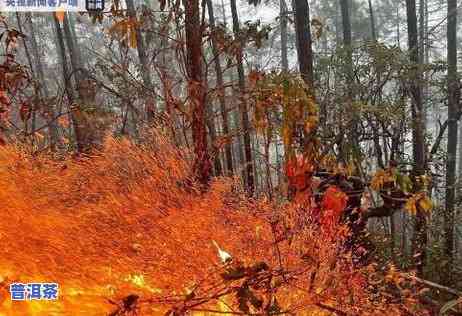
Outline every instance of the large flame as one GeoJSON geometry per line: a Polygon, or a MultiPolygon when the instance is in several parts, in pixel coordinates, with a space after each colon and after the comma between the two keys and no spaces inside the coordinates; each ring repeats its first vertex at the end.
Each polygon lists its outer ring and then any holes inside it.
{"type": "Polygon", "coordinates": [[[143,295],[179,293],[219,263],[212,239],[245,257],[256,258],[264,256],[266,247],[245,246],[255,243],[255,227],[265,225],[251,215],[240,211],[231,197],[232,182],[216,180],[207,194],[196,191],[189,178],[190,168],[183,156],[187,153],[172,147],[164,137],[158,135],[151,145],[137,146],[126,140],[108,139],[104,152],[91,158],[76,160],[71,158],[58,162],[45,158],[32,158],[16,147],[0,147],[0,211],[3,218],[0,222],[0,275],[3,279],[1,310],[4,315],[105,315],[115,307],[107,300],[116,300],[132,293],[143,295]],[[12,281],[29,282],[58,282],[61,288],[58,302],[11,302],[7,290],[12,281]]]}
{"type": "MultiPolygon", "coordinates": [[[[362,310],[373,310],[375,315],[386,315],[394,307],[369,300],[362,278],[345,259],[337,259],[338,247],[301,221],[305,216],[300,210],[289,205],[279,208],[266,201],[249,201],[231,179],[216,179],[206,193],[196,189],[190,177],[191,173],[187,151],[172,146],[168,139],[155,131],[150,144],[136,145],[127,140],[108,139],[102,152],[87,158],[58,160],[45,157],[32,157],[19,148],[12,146],[0,147],[0,210],[2,217],[0,224],[0,315],[48,315],[109,315],[129,294],[145,298],[185,295],[201,280],[205,280],[223,263],[217,255],[216,244],[244,263],[267,262],[270,266],[316,270],[316,276],[309,285],[307,276],[294,281],[294,287],[282,289],[278,292],[278,299],[288,307],[299,308],[297,315],[326,315],[330,313],[316,308],[316,303],[337,304],[357,314],[362,310]],[[57,282],[61,288],[58,301],[11,302],[7,288],[11,282],[57,282]],[[284,237],[291,242],[278,242],[274,236],[284,236],[285,231],[300,232],[284,237]],[[276,231],[275,222],[283,223],[284,231],[276,231]]],[[[163,315],[170,306],[166,304],[142,304],[139,315],[163,315]]],[[[230,304],[225,301],[214,302],[216,310],[229,311],[230,304]]]]}

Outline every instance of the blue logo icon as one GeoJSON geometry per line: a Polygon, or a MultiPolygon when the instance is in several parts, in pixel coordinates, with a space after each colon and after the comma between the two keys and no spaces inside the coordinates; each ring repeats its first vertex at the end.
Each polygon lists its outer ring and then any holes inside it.
{"type": "Polygon", "coordinates": [[[30,283],[26,284],[22,283],[11,283],[10,286],[10,290],[11,300],[19,301],[30,300],[57,300],[59,287],[57,283],[30,283]]]}

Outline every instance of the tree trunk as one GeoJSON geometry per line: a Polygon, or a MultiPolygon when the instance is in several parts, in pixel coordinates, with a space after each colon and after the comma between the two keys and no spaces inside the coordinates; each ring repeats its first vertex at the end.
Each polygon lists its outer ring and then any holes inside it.
{"type": "Polygon", "coordinates": [[[339,18],[339,10],[338,3],[336,0],[334,4],[335,8],[335,14],[334,18],[335,30],[335,38],[336,48],[338,48],[341,44],[340,27],[339,18]]]}
{"type": "Polygon", "coordinates": [[[288,16],[287,18],[288,13],[287,4],[285,0],[280,0],[280,15],[279,17],[280,21],[281,43],[281,65],[282,71],[287,72],[289,68],[288,63],[288,35],[287,31],[288,23],[288,16]]]}
{"type": "MultiPolygon", "coordinates": [[[[414,162],[413,175],[415,178],[425,174],[425,156],[423,107],[420,82],[421,76],[419,72],[419,50],[417,26],[416,7],[415,0],[406,0],[408,32],[408,45],[411,62],[414,68],[414,75],[411,80],[410,87],[412,114],[412,122],[413,158],[414,162]]],[[[426,219],[425,215],[421,209],[417,210],[414,231],[413,242],[415,265],[418,274],[422,277],[425,258],[425,250],[427,242],[426,219]]],[[[416,188],[417,192],[421,188],[416,188]]]]}
{"type": "Polygon", "coordinates": [[[235,38],[238,40],[240,45],[237,51],[237,61],[238,79],[240,94],[239,110],[241,114],[241,120],[244,136],[245,173],[246,177],[246,187],[249,194],[253,196],[254,188],[254,180],[253,165],[250,130],[250,127],[247,104],[245,95],[246,91],[245,75],[243,63],[243,48],[244,44],[241,38],[239,20],[236,4],[236,0],[230,0],[233,23],[233,30],[235,38]]]}
{"type": "Polygon", "coordinates": [[[373,9],[372,2],[372,0],[368,0],[369,10],[370,21],[371,29],[371,36],[373,41],[375,42],[377,41],[377,37],[375,21],[373,9]]]}
{"type": "MultiPolygon", "coordinates": [[[[229,119],[228,110],[226,104],[226,98],[224,84],[222,66],[221,68],[220,53],[215,39],[212,35],[211,41],[212,47],[212,52],[213,56],[216,75],[216,83],[218,94],[218,99],[220,106],[220,110],[222,122],[223,133],[225,137],[229,137],[229,119]]],[[[231,176],[233,173],[232,147],[231,141],[227,141],[225,148],[225,156],[227,171],[227,175],[231,176]]],[[[216,26],[214,14],[213,5],[211,0],[207,0],[207,4],[209,19],[209,24],[213,32],[216,26]]]]}
{"type": "MultiPolygon", "coordinates": [[[[241,167],[244,163],[244,158],[243,143],[241,135],[237,135],[236,141],[231,144],[232,153],[233,155],[233,166],[236,173],[240,169],[241,178],[245,179],[246,175],[245,174],[246,172],[241,167]]],[[[230,127],[230,131],[235,134],[239,131],[240,127],[239,107],[236,111],[236,109],[231,110],[229,114],[230,127]]],[[[223,0],[221,0],[221,9],[222,23],[226,29],[228,26],[228,22],[226,14],[226,8],[225,4],[223,0]]],[[[228,82],[235,82],[235,73],[228,71],[228,82]]],[[[237,93],[235,89],[232,89],[231,96],[234,101],[237,97],[237,93]]]]}
{"type": "Polygon", "coordinates": [[[349,0],[340,0],[340,4],[342,17],[343,35],[343,44],[346,50],[347,58],[347,75],[350,83],[352,79],[352,39],[351,26],[350,15],[349,0]]]}
{"type": "Polygon", "coordinates": [[[422,65],[424,63],[425,47],[425,6],[426,0],[419,0],[419,33],[420,45],[419,50],[419,61],[422,65]]]}
{"type": "MultiPolygon", "coordinates": [[[[310,8],[307,0],[293,0],[294,9],[297,53],[300,73],[308,89],[307,93],[314,103],[315,95],[313,65],[313,58],[312,43],[310,25],[310,8]]],[[[303,134],[303,138],[300,142],[300,144],[303,148],[305,154],[308,154],[307,149],[312,147],[311,146],[314,134],[312,135],[308,135],[303,127],[305,122],[296,122],[302,126],[303,134]]]]}
{"type": "Polygon", "coordinates": [[[309,88],[312,95],[314,90],[313,82],[314,78],[313,71],[313,60],[312,43],[310,27],[310,17],[308,1],[306,0],[294,0],[295,8],[295,24],[297,43],[297,48],[299,67],[300,72],[303,79],[309,88]]]}
{"type": "MultiPolygon", "coordinates": [[[[384,170],[385,166],[383,159],[383,153],[380,142],[379,127],[379,122],[374,122],[374,126],[372,131],[373,135],[373,139],[375,151],[377,158],[377,163],[380,168],[384,170]]],[[[371,38],[375,45],[377,43],[378,39],[376,31],[376,28],[373,8],[371,0],[368,0],[369,10],[370,23],[371,33],[371,38]]],[[[377,86],[381,85],[381,76],[380,71],[378,67],[374,67],[376,72],[376,76],[377,86]]],[[[382,96],[382,90],[380,87],[377,98],[380,104],[382,96]]],[[[373,105],[377,104],[375,97],[372,101],[373,105]]],[[[384,140],[384,146],[386,146],[385,139],[384,140]]],[[[390,226],[393,227],[392,223],[390,226]]]]}
{"type": "Polygon", "coordinates": [[[60,60],[63,72],[64,85],[68,99],[69,103],[73,104],[72,103],[74,100],[74,96],[72,84],[70,80],[70,71],[68,67],[66,50],[64,40],[62,29],[58,19],[53,12],[51,17],[53,21],[56,38],[56,45],[58,53],[59,60],[60,60]]]}
{"type": "Polygon", "coordinates": [[[76,41],[72,30],[70,25],[68,12],[66,13],[63,21],[63,27],[65,38],[66,43],[69,51],[70,59],[73,71],[71,77],[74,77],[77,86],[81,80],[86,79],[86,75],[87,73],[82,64],[82,61],[80,49],[76,41]]]}
{"type": "MultiPolygon", "coordinates": [[[[206,109],[206,121],[209,133],[212,146],[211,145],[214,156],[213,159],[213,163],[215,174],[215,176],[223,176],[223,170],[220,158],[220,152],[218,148],[216,148],[217,132],[215,121],[215,115],[213,107],[213,99],[206,97],[205,105],[206,109]]],[[[208,82],[207,84],[208,79],[206,77],[204,80],[204,84],[206,84],[206,90],[208,90],[208,82]]]]}
{"type": "MultiPolygon", "coordinates": [[[[419,60],[420,64],[424,64],[426,62],[426,58],[428,49],[428,45],[426,43],[427,29],[426,16],[427,0],[419,0],[419,37],[420,41],[419,45],[419,60]]],[[[427,120],[427,109],[426,105],[427,101],[428,85],[427,74],[423,75],[423,80],[421,88],[423,108],[424,113],[423,114],[424,124],[423,122],[424,130],[424,135],[426,130],[427,120]]]]}
{"type": "Polygon", "coordinates": [[[200,19],[199,4],[199,0],[183,0],[185,11],[185,25],[186,41],[187,59],[188,93],[191,106],[192,120],[192,132],[195,156],[194,165],[195,177],[202,185],[207,186],[210,180],[211,168],[211,164],[207,146],[206,120],[205,105],[206,93],[204,83],[204,78],[202,66],[202,27],[200,19]]]}
{"type": "Polygon", "coordinates": [[[134,29],[136,37],[136,45],[138,56],[140,62],[141,68],[141,73],[145,92],[147,90],[146,104],[145,111],[147,116],[148,122],[152,122],[154,118],[155,114],[155,98],[152,94],[152,87],[153,89],[149,68],[149,64],[146,47],[140,28],[138,24],[139,22],[137,18],[135,6],[133,0],[126,0],[127,8],[127,13],[130,19],[134,24],[134,29]]]}
{"type": "Polygon", "coordinates": [[[72,75],[75,80],[78,98],[72,109],[73,117],[73,121],[79,132],[79,137],[77,140],[77,148],[79,153],[88,153],[93,149],[101,146],[103,141],[105,130],[103,113],[100,108],[97,108],[96,101],[96,87],[93,81],[89,80],[89,74],[83,65],[81,52],[70,23],[68,13],[66,13],[63,22],[63,27],[66,43],[69,50],[72,69],[72,75]]]}
{"type": "MultiPolygon", "coordinates": [[[[52,20],[53,18],[56,34],[56,39],[57,49],[59,53],[61,63],[63,72],[63,76],[67,98],[68,98],[69,106],[72,107],[75,99],[74,89],[72,84],[71,77],[71,73],[68,64],[66,50],[64,40],[63,32],[59,21],[54,13],[52,13],[52,20]]],[[[75,139],[77,146],[77,151],[80,152],[84,148],[81,127],[79,123],[74,114],[74,111],[70,111],[70,116],[73,124],[75,139]]]]}
{"type": "MultiPolygon", "coordinates": [[[[462,179],[462,124],[459,124],[458,141],[458,172],[457,183],[459,184],[457,194],[457,200],[460,201],[462,200],[462,188],[460,184],[462,179]]],[[[460,254],[460,236],[456,233],[455,232],[454,239],[454,257],[458,258],[460,254]]],[[[456,208],[455,211],[455,218],[459,218],[460,214],[460,210],[456,208]]]]}
{"type": "Polygon", "coordinates": [[[456,162],[458,129],[458,113],[459,109],[457,67],[457,0],[447,0],[448,6],[447,44],[448,80],[448,132],[447,151],[446,174],[446,207],[444,219],[444,226],[445,244],[444,249],[447,256],[448,264],[445,270],[446,274],[446,282],[449,283],[453,264],[454,254],[454,222],[455,218],[454,214],[455,210],[456,162]]]}
{"type": "Polygon", "coordinates": [[[398,22],[396,26],[396,30],[397,46],[399,48],[401,48],[401,41],[400,24],[400,7],[401,6],[397,5],[396,12],[396,17],[398,22]]]}
{"type": "Polygon", "coordinates": [[[353,101],[355,97],[355,88],[353,84],[354,80],[353,69],[353,55],[352,36],[350,10],[350,0],[340,0],[340,5],[342,17],[343,35],[343,44],[345,56],[346,68],[346,88],[347,90],[345,95],[346,99],[346,108],[349,113],[350,111],[350,122],[347,127],[347,137],[346,144],[349,146],[341,146],[341,157],[345,163],[352,158],[356,160],[360,149],[358,128],[359,126],[359,119],[353,108],[353,101]]]}

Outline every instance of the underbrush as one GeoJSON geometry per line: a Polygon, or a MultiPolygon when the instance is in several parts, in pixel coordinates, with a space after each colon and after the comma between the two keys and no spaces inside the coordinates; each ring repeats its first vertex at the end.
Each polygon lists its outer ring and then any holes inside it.
{"type": "Polygon", "coordinates": [[[108,139],[102,151],[90,157],[70,158],[58,161],[47,156],[32,157],[16,146],[0,146],[0,242],[0,274],[1,278],[0,315],[182,315],[188,313],[213,315],[217,313],[248,314],[335,315],[425,315],[419,309],[409,284],[377,270],[373,265],[362,267],[355,266],[349,254],[342,249],[346,228],[332,224],[328,229],[311,224],[307,211],[290,204],[276,205],[269,201],[247,199],[233,179],[215,178],[206,193],[197,189],[191,177],[189,153],[174,146],[160,133],[154,132],[151,143],[139,145],[123,139],[108,139]],[[7,286],[13,282],[58,282],[60,287],[60,296],[57,302],[10,302],[7,286]],[[217,254],[217,247],[233,256],[231,261],[223,262],[217,254]]]}

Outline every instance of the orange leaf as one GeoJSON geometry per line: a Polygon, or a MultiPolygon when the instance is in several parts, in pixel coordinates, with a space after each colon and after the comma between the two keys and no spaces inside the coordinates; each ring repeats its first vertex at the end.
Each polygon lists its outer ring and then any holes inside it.
{"type": "Polygon", "coordinates": [[[129,39],[130,47],[132,48],[136,48],[137,46],[137,37],[136,30],[134,26],[131,26],[129,30],[129,39]]]}
{"type": "Polygon", "coordinates": [[[64,21],[65,13],[64,11],[60,10],[59,10],[55,12],[55,15],[58,20],[58,21],[62,22],[64,21]]]}
{"type": "Polygon", "coordinates": [[[347,195],[338,188],[339,187],[334,186],[330,186],[326,191],[323,197],[322,204],[322,208],[325,210],[332,210],[337,217],[339,217],[345,208],[346,208],[348,199],[347,195]]]}

